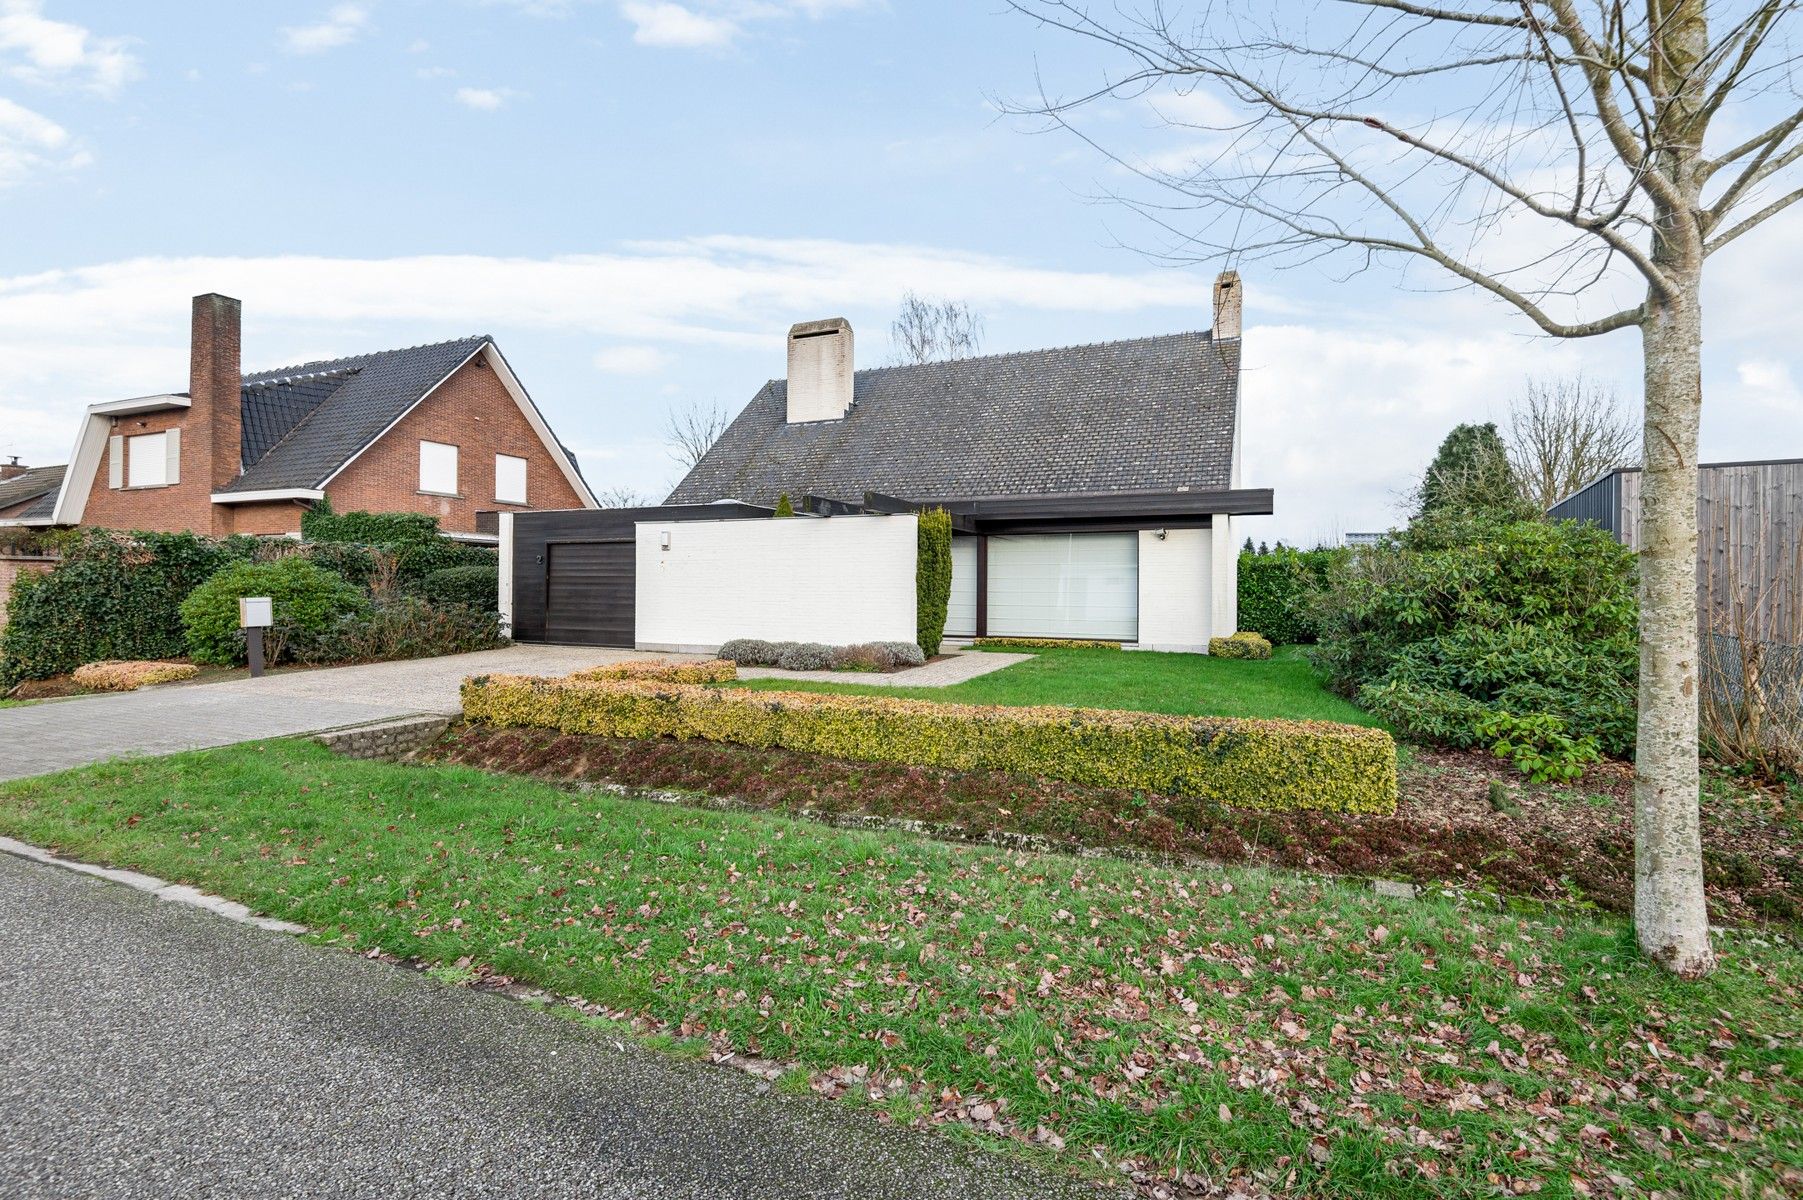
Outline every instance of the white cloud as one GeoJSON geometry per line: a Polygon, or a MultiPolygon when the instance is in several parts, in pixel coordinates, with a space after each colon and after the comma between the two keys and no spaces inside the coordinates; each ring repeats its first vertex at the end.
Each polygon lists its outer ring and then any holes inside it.
{"type": "Polygon", "coordinates": [[[0,187],[10,186],[41,170],[78,168],[87,165],[92,159],[86,152],[74,146],[67,130],[53,120],[0,96],[0,187]]]}
{"type": "Polygon", "coordinates": [[[627,0],[621,6],[621,14],[634,25],[633,41],[642,45],[677,48],[721,48],[731,43],[741,32],[739,24],[731,19],[707,15],[666,0],[647,1],[627,0]]]}
{"type": "Polygon", "coordinates": [[[671,48],[720,50],[732,44],[755,22],[805,17],[818,19],[837,13],[869,7],[873,0],[686,0],[682,4],[669,0],[619,0],[620,14],[634,26],[634,41],[643,45],[671,48]]]}
{"type": "Polygon", "coordinates": [[[604,373],[623,375],[645,375],[656,374],[670,362],[670,356],[657,347],[642,345],[623,345],[605,348],[594,355],[593,361],[596,368],[604,373]]]}
{"type": "Polygon", "coordinates": [[[3,69],[7,75],[38,85],[54,85],[73,82],[110,97],[141,73],[137,58],[128,51],[125,38],[96,36],[81,26],[44,17],[42,0],[0,0],[0,60],[10,60],[3,69]]]}
{"type": "Polygon", "coordinates": [[[458,88],[454,94],[456,102],[468,108],[479,111],[497,111],[518,94],[509,88],[480,88],[467,86],[458,88]]]}
{"type": "Polygon", "coordinates": [[[361,4],[345,3],[332,7],[320,22],[302,26],[286,26],[281,29],[283,49],[294,54],[314,54],[351,43],[369,27],[369,10],[361,4]]]}

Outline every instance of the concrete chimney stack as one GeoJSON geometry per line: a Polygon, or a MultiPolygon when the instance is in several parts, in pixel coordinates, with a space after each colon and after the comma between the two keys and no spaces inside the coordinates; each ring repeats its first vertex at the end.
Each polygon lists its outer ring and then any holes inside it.
{"type": "Polygon", "coordinates": [[[1242,330],[1242,292],[1238,271],[1226,270],[1218,275],[1213,288],[1213,315],[1212,336],[1215,341],[1240,339],[1242,330]]]}
{"type": "Polygon", "coordinates": [[[838,317],[793,325],[787,335],[787,422],[798,423],[842,419],[852,406],[855,368],[853,331],[848,319],[838,317]]]}

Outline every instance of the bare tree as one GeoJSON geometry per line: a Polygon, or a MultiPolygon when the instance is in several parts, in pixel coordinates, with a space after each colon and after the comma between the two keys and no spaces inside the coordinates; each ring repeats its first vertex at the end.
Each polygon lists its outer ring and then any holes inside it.
{"type": "Polygon", "coordinates": [[[1164,252],[1180,259],[1337,258],[1353,270],[1383,259],[1430,264],[1451,283],[1478,288],[1508,304],[1551,337],[1578,338],[1637,328],[1644,360],[1640,703],[1635,788],[1637,937],[1644,952],[1673,971],[1697,975],[1714,967],[1704,904],[1698,807],[1696,473],[1701,394],[1702,283],[1706,261],[1803,197],[1794,168],[1803,157],[1803,115],[1793,83],[1796,58],[1786,39],[1798,0],[1330,0],[1203,7],[1180,19],[1166,0],[1143,0],[1143,12],[1087,0],[1009,0],[1011,7],[1097,47],[1113,64],[1099,80],[1013,108],[1073,132],[1158,192],[1149,200],[1122,195],[1174,239],[1164,252]],[[1130,126],[1088,121],[1089,110],[1112,100],[1161,111],[1195,148],[1180,164],[1103,148],[1099,137],[1130,126]]]}
{"type": "Polygon", "coordinates": [[[917,364],[971,356],[980,353],[984,319],[967,304],[959,301],[926,299],[911,291],[903,297],[900,310],[891,328],[892,362],[899,365],[917,364]]]}
{"type": "Polygon", "coordinates": [[[1521,493],[1542,512],[1614,468],[1637,462],[1639,451],[1639,428],[1621,409],[1614,388],[1597,385],[1578,375],[1550,380],[1530,380],[1522,396],[1511,406],[1507,442],[1510,465],[1521,493]]]}
{"type": "Polygon", "coordinates": [[[726,409],[717,402],[703,404],[698,402],[669,412],[665,433],[671,456],[688,470],[697,465],[730,424],[731,418],[726,409]]]}
{"type": "Polygon", "coordinates": [[[644,493],[625,485],[613,485],[592,490],[599,507],[603,509],[615,509],[643,507],[651,502],[644,493]]]}

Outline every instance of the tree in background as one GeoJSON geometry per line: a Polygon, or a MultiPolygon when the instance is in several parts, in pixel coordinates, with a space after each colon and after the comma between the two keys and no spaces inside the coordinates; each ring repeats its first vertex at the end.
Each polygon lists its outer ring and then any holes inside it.
{"type": "Polygon", "coordinates": [[[684,408],[671,410],[667,419],[665,433],[671,456],[687,470],[696,466],[732,422],[725,408],[717,402],[704,403],[694,402],[684,408]]]}
{"type": "Polygon", "coordinates": [[[1112,100],[1139,116],[1160,111],[1194,149],[1181,160],[1105,151],[1117,166],[1160,190],[1136,207],[1173,240],[1168,254],[1183,261],[1277,257],[1312,261],[1341,255],[1353,270],[1380,260],[1420,263],[1509,304],[1550,337],[1579,338],[1637,329],[1644,368],[1644,470],[1641,496],[1639,730],[1635,779],[1637,940],[1646,954],[1675,973],[1699,974],[1712,969],[1699,828],[1697,522],[1703,283],[1706,260],[1803,199],[1803,112],[1793,83],[1795,0],[1605,0],[1340,0],[1320,4],[1204,5],[1201,11],[1078,0],[1009,0],[1010,6],[1112,57],[1112,70],[1080,81],[1065,100],[1047,94],[1013,111],[1045,119],[1099,148],[1103,133],[1125,138],[1129,124],[1079,118],[1112,100]]]}
{"type": "Polygon", "coordinates": [[[601,509],[617,509],[643,507],[652,501],[642,493],[626,485],[614,485],[609,487],[593,489],[597,503],[601,509]]]}
{"type": "Polygon", "coordinates": [[[1579,375],[1549,380],[1530,380],[1522,396],[1512,405],[1507,439],[1509,459],[1520,493],[1542,513],[1612,469],[1638,461],[1639,433],[1630,417],[1621,410],[1614,388],[1598,386],[1579,375]]]}
{"type": "Polygon", "coordinates": [[[911,291],[903,297],[899,314],[891,325],[892,362],[897,365],[911,365],[972,356],[980,352],[984,321],[967,303],[949,300],[929,300],[911,291]]]}
{"type": "Polygon", "coordinates": [[[1416,491],[1415,508],[1418,518],[1491,513],[1507,517],[1527,515],[1510,463],[1506,448],[1495,423],[1457,425],[1444,439],[1416,491]]]}

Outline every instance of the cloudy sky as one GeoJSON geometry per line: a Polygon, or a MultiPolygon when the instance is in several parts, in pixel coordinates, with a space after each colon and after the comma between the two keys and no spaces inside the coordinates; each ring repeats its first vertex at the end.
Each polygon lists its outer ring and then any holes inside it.
{"type": "MultiPolygon", "coordinates": [[[[1003,351],[1205,328],[1212,264],[1176,267],[1146,253],[1157,241],[1134,215],[1102,200],[1117,171],[1077,141],[998,114],[997,101],[1030,94],[1040,77],[1084,78],[1090,51],[977,0],[370,0],[331,2],[0,0],[0,451],[36,463],[63,461],[87,403],[185,387],[187,298],[217,290],[244,300],[246,369],[491,332],[596,485],[660,496],[679,474],[662,435],[671,410],[715,402],[735,410],[782,367],[782,333],[793,321],[843,313],[855,323],[861,364],[888,360],[888,325],[905,290],[965,300],[986,317],[985,350],[1003,351]]],[[[1277,489],[1278,516],[1246,522],[1254,536],[1302,541],[1390,524],[1400,494],[1454,422],[1501,418],[1527,378],[1579,371],[1638,396],[1635,333],[1568,345],[1533,336],[1523,320],[1481,297],[1434,291],[1431,278],[1247,266],[1247,482],[1277,489]]],[[[1797,217],[1719,259],[1709,296],[1705,460],[1803,454],[1803,405],[1796,385],[1803,264],[1797,217]]],[[[1109,140],[1152,158],[1185,154],[1186,142],[1149,107],[1110,113],[1109,140]]]]}

